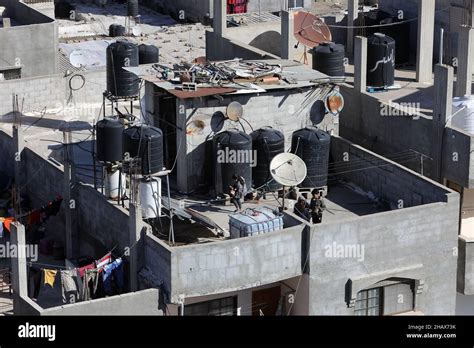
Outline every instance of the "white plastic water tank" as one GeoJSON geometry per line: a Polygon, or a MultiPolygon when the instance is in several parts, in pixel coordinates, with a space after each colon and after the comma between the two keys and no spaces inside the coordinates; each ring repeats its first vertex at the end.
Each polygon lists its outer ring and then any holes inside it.
{"type": "Polygon", "coordinates": [[[453,115],[455,114],[452,119],[452,125],[457,128],[461,129],[469,133],[474,134],[474,95],[469,96],[453,98],[453,115]]]}
{"type": "MultiPolygon", "coordinates": [[[[112,171],[107,170],[105,178],[105,195],[110,198],[113,199],[117,199],[119,195],[120,170],[110,170],[112,171]]],[[[121,175],[121,187],[122,187],[121,191],[121,195],[124,195],[126,186],[125,183],[125,176],[123,172],[121,175]]]]}
{"type": "Polygon", "coordinates": [[[157,218],[157,217],[161,216],[162,203],[161,198],[162,193],[161,188],[161,179],[157,178],[151,179],[145,179],[140,182],[140,200],[142,211],[142,217],[145,219],[157,218]]]}

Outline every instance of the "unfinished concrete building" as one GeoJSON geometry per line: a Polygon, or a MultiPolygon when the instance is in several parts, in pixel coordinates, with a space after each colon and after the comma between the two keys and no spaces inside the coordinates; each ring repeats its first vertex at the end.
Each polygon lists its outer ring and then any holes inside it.
{"type": "MultiPolygon", "coordinates": [[[[469,171],[460,173],[456,168],[431,165],[422,148],[398,145],[388,150],[367,142],[361,134],[384,130],[393,139],[398,128],[366,120],[378,117],[383,98],[366,93],[365,76],[355,63],[354,86],[294,61],[290,56],[294,46],[291,13],[282,11],[282,21],[271,24],[280,28],[281,51],[267,52],[254,46],[227,27],[226,1],[213,2],[214,29],[206,33],[207,52],[230,55],[225,62],[193,60],[203,54],[178,53],[182,59],[171,57],[164,62],[127,67],[124,71],[138,77],[144,86],[131,98],[114,98],[106,81],[107,63],[75,69],[64,59],[62,64],[71,71],[39,78],[0,81],[1,97],[0,160],[3,165],[0,177],[5,196],[3,217],[13,221],[1,242],[41,245],[38,258],[13,258],[4,262],[11,270],[15,314],[46,315],[335,315],[453,315],[456,311],[456,283],[459,262],[470,265],[458,245],[460,197],[451,184],[446,187],[433,173],[440,173],[447,179],[460,175],[469,184],[469,171]],[[217,191],[213,177],[217,177],[214,143],[218,135],[235,128],[245,136],[269,125],[284,136],[284,152],[292,148],[292,134],[307,127],[318,127],[330,140],[324,185],[261,192],[256,186],[243,208],[255,212],[268,211],[281,221],[281,228],[238,238],[231,234],[230,218],[236,215],[227,195],[217,191]],[[162,133],[163,170],[147,175],[130,170],[135,164],[120,152],[120,164],[98,161],[98,124],[105,116],[139,132],[156,126],[162,133]],[[46,269],[62,273],[105,262],[105,256],[122,260],[124,281],[120,289],[104,296],[81,297],[79,302],[61,298],[61,281],[58,277],[46,294],[36,293],[34,276],[46,269]],[[322,222],[314,225],[293,211],[300,195],[309,199],[313,188],[323,191],[326,208],[322,222]],[[39,224],[31,222],[32,213],[44,212],[58,195],[64,199],[58,212],[39,224]],[[339,115],[327,108],[327,96],[338,91],[344,95],[346,106],[339,115]],[[110,190],[111,172],[118,168],[119,182],[110,190]],[[10,197],[13,179],[17,188],[10,197]],[[58,102],[69,108],[53,108],[58,102]],[[237,104],[237,119],[231,112],[237,104]]],[[[452,70],[437,66],[436,76],[438,124],[443,126],[449,117],[447,103],[452,70]]],[[[470,136],[449,127],[444,134],[447,139],[442,152],[470,144],[470,136]]],[[[162,25],[168,29],[155,34],[150,23],[149,36],[126,36],[119,39],[157,44],[176,24],[162,25]]],[[[439,127],[428,127],[431,133],[423,133],[424,121],[417,121],[409,138],[415,144],[442,132],[439,127]]],[[[355,39],[355,60],[364,66],[364,39],[355,39]]],[[[91,37],[104,36],[89,26],[82,28],[91,37]]],[[[122,21],[125,7],[112,7],[122,21]]],[[[99,53],[101,44],[85,48],[99,53]]],[[[73,45],[72,39],[62,43],[73,45]]]]}

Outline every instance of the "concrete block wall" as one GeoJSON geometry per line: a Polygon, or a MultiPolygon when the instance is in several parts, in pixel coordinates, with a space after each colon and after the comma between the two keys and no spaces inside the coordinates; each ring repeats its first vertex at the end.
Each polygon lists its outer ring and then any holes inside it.
{"type": "Polygon", "coordinates": [[[389,203],[393,209],[399,208],[400,201],[403,205],[403,208],[436,202],[445,202],[447,198],[447,194],[449,190],[438,184],[425,179],[420,176],[416,173],[402,167],[394,162],[389,161],[380,156],[337,136],[333,136],[331,140],[331,156],[335,162],[340,162],[344,161],[344,156],[348,156],[347,168],[341,169],[339,175],[336,171],[336,177],[342,179],[355,183],[366,191],[370,191],[377,197],[382,198],[389,203]]]}
{"type": "Polygon", "coordinates": [[[474,239],[470,238],[466,236],[460,235],[458,238],[458,258],[457,281],[457,291],[465,295],[474,295],[474,239]]]}
{"type": "MultiPolygon", "coordinates": [[[[238,123],[227,121],[221,123],[222,129],[215,129],[215,116],[218,112],[225,114],[227,105],[233,101],[239,101],[243,106],[244,111],[243,116],[251,125],[254,130],[267,126],[270,126],[284,133],[287,149],[291,148],[291,137],[293,132],[313,123],[327,132],[338,133],[337,118],[331,115],[324,115],[320,113],[318,95],[319,89],[306,88],[302,90],[271,91],[257,95],[243,95],[223,96],[223,101],[212,98],[207,98],[183,100],[186,110],[186,119],[188,124],[195,120],[202,120],[206,124],[202,132],[187,136],[186,147],[187,159],[185,168],[180,168],[178,162],[178,174],[183,170],[187,170],[187,190],[190,191],[205,183],[204,173],[207,168],[212,168],[212,154],[206,152],[205,142],[211,141],[214,134],[230,128],[237,128],[242,129],[238,123]],[[202,161],[203,157],[207,160],[202,161]]],[[[243,126],[249,135],[252,131],[246,122],[242,122],[243,126]]]]}
{"type": "Polygon", "coordinates": [[[153,235],[151,234],[144,235],[144,264],[153,274],[160,281],[162,281],[165,288],[169,292],[171,292],[172,280],[171,262],[173,249],[153,235]]]}
{"type": "Polygon", "coordinates": [[[279,57],[270,53],[257,48],[235,39],[226,37],[222,37],[207,29],[206,34],[206,58],[211,61],[226,60],[230,60],[236,58],[240,58],[248,60],[278,59],[279,57]]]}
{"type": "Polygon", "coordinates": [[[162,316],[163,312],[158,309],[159,293],[159,289],[149,289],[141,291],[135,292],[83,302],[45,309],[38,306],[35,302],[28,298],[21,298],[19,304],[15,309],[15,315],[45,316],[55,316],[59,315],[70,316],[74,315],[83,316],[105,315],[116,316],[129,316],[133,315],[154,316],[162,316]]]}
{"type": "Polygon", "coordinates": [[[65,91],[62,79],[60,75],[52,75],[50,76],[27,78],[16,80],[0,81],[0,115],[4,115],[10,113],[12,110],[12,94],[17,94],[21,103],[23,101],[23,108],[24,112],[29,111],[41,111],[44,107],[51,108],[57,107],[58,104],[62,105],[62,104],[65,99],[65,91]]]}
{"type": "Polygon", "coordinates": [[[250,288],[291,278],[302,274],[301,265],[302,260],[301,241],[304,225],[299,225],[284,230],[251,237],[228,240],[221,242],[185,246],[173,248],[171,261],[172,283],[171,287],[172,299],[176,299],[180,295],[190,297],[228,292],[240,289],[250,288]]]}
{"type": "Polygon", "coordinates": [[[238,27],[231,27],[227,29],[226,34],[227,38],[240,41],[243,43],[262,50],[277,56],[281,56],[281,21],[273,21],[270,22],[238,27]]]}
{"type": "MultiPolygon", "coordinates": [[[[342,111],[340,117],[339,134],[343,137],[368,149],[383,155],[386,154],[395,155],[410,149],[431,157],[432,148],[432,120],[424,115],[386,116],[381,116],[382,106],[390,111],[394,109],[369,94],[362,94],[358,103],[358,93],[351,87],[344,85],[341,89],[347,105],[351,105],[342,111]]],[[[474,187],[474,156],[472,150],[474,150],[474,137],[462,130],[448,126],[444,133],[444,138],[442,166],[443,177],[465,187],[474,187]]],[[[421,160],[412,154],[398,157],[396,161],[417,172],[421,172],[421,160]]],[[[423,175],[431,177],[434,163],[431,159],[425,158],[423,162],[423,175]]]]}
{"type": "Polygon", "coordinates": [[[436,203],[371,215],[348,221],[313,226],[311,232],[309,289],[310,315],[354,315],[354,308],[348,308],[346,301],[346,285],[349,279],[353,280],[350,297],[354,299],[359,291],[388,278],[395,277],[412,279],[424,282],[422,293],[416,295],[416,310],[428,315],[454,315],[456,297],[457,237],[457,228],[459,216],[459,196],[455,194],[448,194],[448,200],[444,203],[436,203]],[[326,254],[327,248],[332,246],[334,242],[338,245],[353,245],[364,247],[364,256],[362,261],[348,255],[331,258],[326,254]]]}
{"type": "Polygon", "coordinates": [[[46,309],[39,314],[43,316],[66,315],[82,315],[87,316],[94,315],[105,316],[103,315],[118,316],[130,316],[134,315],[149,316],[162,316],[163,312],[158,309],[159,299],[159,289],[148,289],[146,290],[108,297],[95,300],[46,309]]]}
{"type": "MultiPolygon", "coordinates": [[[[0,81],[0,116],[12,112],[12,94],[18,94],[21,103],[23,101],[23,112],[40,111],[45,108],[62,108],[74,105],[67,103],[71,92],[69,85],[76,89],[81,86],[83,87],[72,92],[72,98],[71,103],[82,104],[102,103],[102,95],[106,87],[106,81],[105,70],[98,71],[89,71],[77,73],[66,77],[59,74],[38,77],[24,78],[16,80],[0,81]]],[[[85,115],[78,115],[82,117],[85,115]]]]}
{"type": "Polygon", "coordinates": [[[0,0],[0,6],[7,7],[9,15],[22,25],[15,26],[8,28],[0,28],[0,56],[4,63],[12,66],[21,64],[22,68],[22,76],[27,77],[51,75],[56,73],[57,65],[58,37],[57,23],[53,19],[48,17],[25,4],[18,1],[6,0],[0,0]]]}

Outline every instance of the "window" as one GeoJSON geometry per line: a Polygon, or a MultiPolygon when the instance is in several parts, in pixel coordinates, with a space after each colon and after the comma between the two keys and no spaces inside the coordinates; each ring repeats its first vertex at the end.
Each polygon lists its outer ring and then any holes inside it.
{"type": "Polygon", "coordinates": [[[355,315],[362,316],[376,316],[381,315],[382,311],[382,304],[381,297],[382,299],[383,288],[379,287],[373,289],[363,290],[358,293],[355,304],[355,315]]]}
{"type": "Polygon", "coordinates": [[[187,316],[232,316],[237,314],[237,298],[235,295],[234,297],[230,297],[213,300],[184,306],[184,315],[187,316]]]}

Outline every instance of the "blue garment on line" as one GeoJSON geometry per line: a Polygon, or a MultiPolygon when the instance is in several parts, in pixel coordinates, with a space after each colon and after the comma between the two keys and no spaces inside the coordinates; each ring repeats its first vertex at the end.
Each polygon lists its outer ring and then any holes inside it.
{"type": "Polygon", "coordinates": [[[102,275],[103,279],[103,286],[104,290],[107,294],[111,294],[113,289],[112,288],[112,279],[115,280],[115,284],[119,289],[123,289],[124,284],[123,263],[122,259],[120,258],[113,262],[103,267],[102,275]]]}

